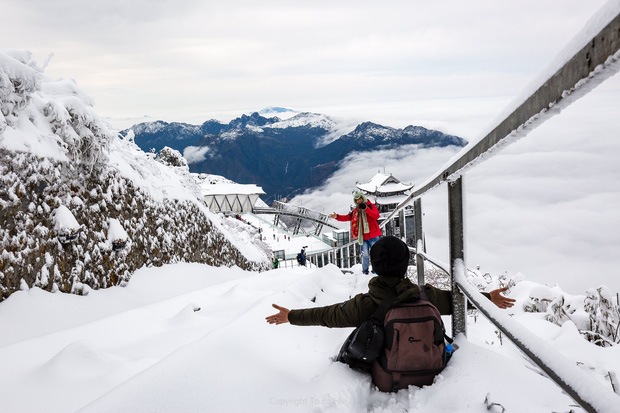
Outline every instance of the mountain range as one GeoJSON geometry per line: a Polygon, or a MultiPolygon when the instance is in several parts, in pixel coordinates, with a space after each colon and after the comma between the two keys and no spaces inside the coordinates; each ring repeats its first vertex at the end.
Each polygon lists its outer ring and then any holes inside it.
{"type": "Polygon", "coordinates": [[[409,126],[399,129],[368,122],[359,123],[351,132],[339,136],[337,123],[323,114],[303,112],[287,119],[276,117],[267,117],[255,112],[250,115],[243,115],[226,123],[215,120],[209,120],[200,125],[161,121],[141,123],[121,132],[126,137],[132,130],[135,143],[145,151],[158,151],[167,146],[184,154],[192,172],[221,175],[240,183],[253,183],[262,187],[267,194],[264,198],[268,202],[278,196],[292,196],[306,189],[319,186],[339,168],[339,164],[346,156],[356,152],[376,151],[382,149],[392,149],[405,145],[415,145],[419,148],[454,146],[464,147],[467,142],[461,138],[419,126],[409,126]]]}

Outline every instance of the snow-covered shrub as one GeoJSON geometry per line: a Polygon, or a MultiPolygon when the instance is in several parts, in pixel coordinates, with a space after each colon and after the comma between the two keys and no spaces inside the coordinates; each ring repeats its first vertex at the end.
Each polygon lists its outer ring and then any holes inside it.
{"type": "Polygon", "coordinates": [[[269,269],[270,261],[266,255],[250,261],[232,242],[212,220],[207,210],[201,203],[200,188],[190,174],[185,161],[177,151],[163,151],[167,162],[181,166],[171,168],[154,161],[155,155],[145,154],[129,139],[121,141],[93,109],[93,101],[71,80],[55,80],[48,78],[32,59],[30,52],[0,51],[0,302],[23,286],[36,286],[46,290],[85,294],[89,290],[125,284],[135,270],[145,265],[160,265],[177,261],[198,262],[213,265],[235,265],[248,270],[269,269]],[[114,251],[114,242],[125,240],[126,244],[122,251],[114,251]],[[74,242],[62,244],[57,240],[74,242]]]}
{"type": "MultiPolygon", "coordinates": [[[[431,263],[427,261],[424,265],[424,277],[425,283],[429,283],[438,288],[447,290],[451,290],[451,281],[449,275],[442,270],[431,263]]],[[[409,265],[407,272],[407,277],[413,282],[417,284],[418,282],[417,269],[417,265],[409,265]]]]}
{"type": "Polygon", "coordinates": [[[531,289],[528,300],[524,303],[523,307],[526,312],[544,313],[545,320],[561,326],[568,321],[572,322],[587,340],[597,345],[604,347],[620,343],[620,310],[618,300],[618,294],[614,295],[608,287],[602,286],[596,289],[588,289],[586,296],[574,296],[567,294],[557,287],[550,288],[540,285],[531,289]]]}
{"type": "Polygon", "coordinates": [[[4,132],[7,126],[13,126],[17,120],[18,114],[26,108],[31,103],[34,92],[40,88],[41,80],[41,71],[32,60],[29,52],[21,52],[10,50],[2,50],[0,53],[0,133],[4,132]]]}
{"type": "Polygon", "coordinates": [[[132,143],[135,143],[135,135],[134,131],[130,129],[125,135],[123,138],[125,140],[132,143]]]}
{"type": "Polygon", "coordinates": [[[581,333],[590,341],[600,346],[605,347],[620,343],[620,304],[618,294],[614,295],[608,287],[601,286],[596,289],[592,288],[588,290],[584,302],[584,308],[589,316],[589,329],[581,333]]]}
{"type": "Polygon", "coordinates": [[[180,167],[189,170],[187,162],[180,152],[176,150],[166,146],[161,149],[157,155],[156,160],[165,165],[175,167],[180,167]]]}
{"type": "Polygon", "coordinates": [[[524,276],[520,273],[517,273],[512,276],[505,271],[497,276],[492,276],[491,274],[482,272],[480,266],[477,266],[476,270],[469,270],[467,274],[467,278],[470,283],[475,286],[481,291],[490,291],[499,288],[508,287],[510,293],[510,289],[523,280],[524,276]]]}
{"type": "Polygon", "coordinates": [[[12,141],[5,146],[38,154],[45,152],[49,154],[54,152],[57,159],[66,157],[91,169],[105,162],[110,141],[115,135],[93,109],[93,101],[71,80],[53,80],[43,74],[43,70],[33,60],[30,52],[9,50],[0,50],[0,143],[7,138],[2,136],[7,128],[14,128],[16,133],[11,134],[12,141]]]}
{"type": "Polygon", "coordinates": [[[108,229],[107,240],[111,247],[112,251],[117,251],[121,250],[126,247],[129,240],[129,236],[122,226],[119,220],[114,218],[109,219],[108,229]]]}
{"type": "Polygon", "coordinates": [[[524,310],[527,312],[547,312],[549,305],[553,302],[558,298],[558,294],[554,293],[550,288],[546,286],[541,285],[531,289],[528,300],[524,305],[524,310]]]}
{"type": "Polygon", "coordinates": [[[62,244],[66,244],[77,239],[78,233],[80,226],[76,219],[69,209],[65,205],[61,205],[53,212],[54,226],[54,231],[59,240],[62,244]]]}
{"type": "Polygon", "coordinates": [[[492,278],[489,273],[484,273],[484,275],[480,269],[480,266],[476,266],[476,270],[470,270],[467,277],[468,281],[482,291],[492,282],[492,278]]]}
{"type": "Polygon", "coordinates": [[[212,265],[235,265],[247,270],[261,270],[269,268],[269,261],[249,261],[213,224],[197,203],[167,199],[154,199],[150,193],[137,187],[134,182],[125,178],[115,168],[105,168],[97,173],[89,173],[71,163],[52,161],[22,152],[10,152],[0,146],[0,302],[25,285],[39,287],[46,290],[85,294],[90,290],[125,284],[135,270],[143,266],[157,266],[178,261],[206,263],[212,265]],[[78,216],[80,232],[74,242],[62,246],[56,237],[55,220],[60,210],[73,217],[71,225],[65,225],[70,219],[59,219],[63,224],[57,228],[76,228],[78,216]],[[111,228],[114,219],[127,235],[127,244],[123,250],[114,252],[107,237],[116,238],[120,230],[111,228]],[[165,239],[157,235],[158,231],[166,235],[165,239]]]}

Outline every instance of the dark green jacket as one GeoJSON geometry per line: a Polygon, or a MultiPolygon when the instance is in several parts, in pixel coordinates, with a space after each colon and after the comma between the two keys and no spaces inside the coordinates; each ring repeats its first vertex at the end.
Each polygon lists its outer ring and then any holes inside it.
{"type": "MultiPolygon", "coordinates": [[[[397,297],[393,305],[397,305],[412,298],[419,297],[420,292],[419,287],[411,282],[408,278],[384,277],[377,276],[372,278],[369,283],[369,292],[365,294],[359,294],[344,302],[322,307],[295,310],[291,310],[288,315],[289,322],[294,325],[319,325],[329,327],[358,327],[365,321],[370,319],[384,297],[392,290],[396,289],[397,297]]],[[[426,291],[430,302],[435,305],[442,315],[452,314],[452,291],[438,289],[426,283],[426,291]]]]}

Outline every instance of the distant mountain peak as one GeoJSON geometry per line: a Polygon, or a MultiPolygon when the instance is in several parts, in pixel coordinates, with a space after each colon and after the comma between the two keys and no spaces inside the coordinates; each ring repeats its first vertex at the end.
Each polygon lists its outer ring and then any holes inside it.
{"type": "Polygon", "coordinates": [[[388,139],[402,134],[402,130],[397,129],[392,127],[385,126],[368,121],[360,124],[350,133],[347,136],[354,139],[373,140],[379,139],[380,140],[388,139]]]}
{"type": "Polygon", "coordinates": [[[290,118],[268,125],[269,128],[276,128],[303,127],[318,128],[323,129],[326,131],[330,131],[336,127],[336,123],[326,115],[317,113],[306,112],[302,112],[290,118]]]}
{"type": "Polygon", "coordinates": [[[254,112],[249,115],[244,114],[239,117],[232,120],[230,122],[228,125],[228,129],[242,129],[249,125],[251,126],[260,127],[281,121],[278,117],[273,117],[269,118],[261,116],[258,112],[254,112]]]}
{"type": "Polygon", "coordinates": [[[359,152],[398,148],[402,145],[416,145],[421,148],[427,147],[464,146],[466,142],[457,137],[417,126],[411,126],[401,129],[385,126],[369,121],[358,124],[354,130],[343,135],[343,127],[324,114],[309,112],[299,112],[284,120],[278,116],[269,117],[262,111],[242,115],[226,124],[217,122],[205,122],[197,133],[190,139],[178,139],[182,132],[170,133],[165,128],[158,135],[136,134],[135,143],[144,148],[167,146],[183,152],[189,147],[191,151],[201,150],[210,155],[189,163],[190,171],[224,176],[237,182],[256,182],[269,194],[268,198],[277,195],[289,195],[323,183],[339,168],[339,162],[352,152],[359,152]],[[330,135],[339,135],[324,145],[316,145],[330,135]]]}
{"type": "MultiPolygon", "coordinates": [[[[135,134],[151,134],[151,135],[167,131],[176,134],[178,139],[183,139],[184,137],[193,135],[199,132],[202,127],[178,122],[172,122],[170,123],[160,120],[152,122],[146,122],[135,125],[127,130],[133,130],[135,134]]],[[[121,135],[127,132],[125,131],[121,131],[121,135]]]]}

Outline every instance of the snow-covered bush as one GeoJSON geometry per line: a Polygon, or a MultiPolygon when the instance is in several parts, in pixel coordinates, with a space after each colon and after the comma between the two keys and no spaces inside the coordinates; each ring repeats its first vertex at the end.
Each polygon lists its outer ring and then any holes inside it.
{"type": "Polygon", "coordinates": [[[605,347],[620,343],[620,302],[618,294],[614,295],[610,289],[603,285],[596,289],[592,288],[587,291],[584,303],[584,308],[589,316],[589,330],[581,332],[588,340],[600,346],[605,347]]]}
{"type": "Polygon", "coordinates": [[[36,286],[46,290],[85,294],[90,290],[125,284],[135,270],[143,266],[159,266],[165,263],[182,261],[206,263],[212,265],[235,265],[248,270],[267,269],[270,263],[249,261],[208,218],[197,202],[153,198],[152,194],[136,186],[134,181],[126,179],[115,168],[105,168],[98,173],[88,173],[72,164],[39,158],[23,152],[10,152],[0,147],[0,302],[25,285],[31,287],[36,286]],[[56,234],[63,231],[70,233],[77,227],[81,229],[73,242],[66,244],[59,243],[56,234]],[[119,251],[113,251],[112,241],[127,239],[126,247],[119,251]]]}
{"type": "Polygon", "coordinates": [[[69,209],[65,205],[61,205],[53,212],[54,222],[54,230],[60,242],[64,244],[74,241],[77,237],[80,226],[76,219],[69,209]]]}
{"type": "Polygon", "coordinates": [[[132,136],[122,141],[93,109],[94,102],[71,80],[54,80],[47,77],[27,52],[0,50],[0,301],[22,288],[35,286],[46,290],[86,294],[89,290],[125,284],[138,267],[182,261],[241,267],[250,270],[269,269],[270,262],[265,254],[252,260],[245,257],[229,232],[225,234],[201,203],[200,188],[189,172],[187,164],[178,151],[164,150],[160,157],[171,168],[153,160],[156,156],[143,153],[132,141],[132,136]]]}
{"type": "Polygon", "coordinates": [[[547,312],[549,305],[557,299],[558,295],[550,288],[546,286],[540,285],[540,286],[533,288],[530,292],[528,301],[524,305],[524,310],[527,312],[547,312]]]}
{"type": "Polygon", "coordinates": [[[189,170],[187,161],[185,159],[179,151],[166,146],[161,149],[157,155],[156,160],[161,163],[168,166],[176,167],[180,167],[189,170]]]}
{"type": "Polygon", "coordinates": [[[475,286],[481,291],[490,291],[494,289],[506,287],[510,289],[523,280],[524,276],[520,273],[517,273],[511,276],[505,271],[497,276],[493,276],[489,273],[482,272],[480,266],[477,266],[476,270],[469,270],[467,276],[468,281],[475,286]]]}
{"type": "Polygon", "coordinates": [[[116,251],[124,249],[130,239],[127,233],[122,226],[119,220],[114,218],[109,219],[108,227],[107,240],[110,245],[112,250],[116,251]]]}
{"type": "Polygon", "coordinates": [[[93,101],[71,80],[53,80],[44,75],[43,71],[32,58],[31,53],[26,51],[0,50],[0,143],[14,150],[22,150],[62,160],[71,160],[91,169],[105,162],[110,141],[115,135],[101,118],[93,109],[93,101]],[[12,129],[10,136],[6,134],[7,129],[12,129]],[[1,142],[9,138],[11,142],[1,142]]]}
{"type": "Polygon", "coordinates": [[[573,296],[566,293],[557,287],[550,288],[540,285],[530,289],[528,300],[522,305],[525,312],[544,313],[545,320],[561,326],[568,321],[572,322],[587,340],[597,345],[604,347],[620,343],[620,309],[618,295],[614,295],[608,287],[602,286],[596,289],[588,289],[586,296],[573,296]]]}

